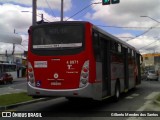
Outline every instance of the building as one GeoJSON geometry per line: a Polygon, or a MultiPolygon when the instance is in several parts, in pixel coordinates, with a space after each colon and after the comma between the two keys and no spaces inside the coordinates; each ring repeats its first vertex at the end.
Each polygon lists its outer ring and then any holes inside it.
{"type": "Polygon", "coordinates": [[[23,54],[25,53],[14,53],[14,55],[10,54],[0,54],[0,63],[15,63],[17,66],[17,77],[25,77],[26,73],[26,67],[27,63],[26,59],[26,55],[23,54]]]}
{"type": "Polygon", "coordinates": [[[160,69],[160,53],[154,53],[150,54],[145,54],[141,55],[143,56],[143,67],[146,69],[152,69],[156,70],[160,69]]]}

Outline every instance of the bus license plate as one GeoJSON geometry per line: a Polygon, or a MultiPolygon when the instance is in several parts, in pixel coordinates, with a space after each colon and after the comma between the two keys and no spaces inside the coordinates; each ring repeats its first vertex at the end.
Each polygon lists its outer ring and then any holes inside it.
{"type": "Polygon", "coordinates": [[[61,84],[61,82],[51,82],[51,85],[58,86],[62,85],[61,84]]]}

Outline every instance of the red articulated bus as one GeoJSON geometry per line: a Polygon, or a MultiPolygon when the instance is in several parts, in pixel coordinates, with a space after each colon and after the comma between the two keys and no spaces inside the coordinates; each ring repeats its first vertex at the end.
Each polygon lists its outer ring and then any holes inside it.
{"type": "Polygon", "coordinates": [[[54,22],[31,26],[29,30],[29,36],[28,59],[28,94],[35,97],[50,96],[58,96],[70,98],[91,98],[95,100],[102,100],[111,96],[115,96],[115,100],[119,98],[121,92],[127,91],[132,88],[141,83],[140,68],[140,52],[130,45],[99,28],[89,22],[81,21],[67,21],[65,22],[54,22]]]}

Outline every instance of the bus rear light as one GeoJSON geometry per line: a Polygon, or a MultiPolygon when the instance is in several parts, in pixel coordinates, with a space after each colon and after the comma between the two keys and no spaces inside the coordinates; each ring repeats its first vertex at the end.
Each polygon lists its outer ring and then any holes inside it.
{"type": "Polygon", "coordinates": [[[84,73],[82,73],[81,76],[83,78],[87,78],[88,76],[88,72],[84,73]]]}
{"type": "Polygon", "coordinates": [[[88,72],[88,68],[84,67],[83,70],[83,72],[86,72],[84,73],[88,72]]]}
{"type": "Polygon", "coordinates": [[[86,86],[87,82],[88,84],[89,72],[89,60],[85,61],[85,63],[83,65],[81,72],[80,78],[80,82],[79,87],[83,87],[86,86]]]}
{"type": "Polygon", "coordinates": [[[36,85],[33,83],[35,83],[34,73],[33,68],[30,62],[28,62],[28,81],[32,84],[34,84],[34,87],[36,85]]]}

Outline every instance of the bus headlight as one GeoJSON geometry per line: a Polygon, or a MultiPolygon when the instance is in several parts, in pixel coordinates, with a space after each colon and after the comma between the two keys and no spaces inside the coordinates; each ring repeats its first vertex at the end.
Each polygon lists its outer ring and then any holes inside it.
{"type": "Polygon", "coordinates": [[[79,87],[83,87],[86,86],[87,82],[88,84],[89,74],[89,60],[86,60],[88,61],[84,61],[86,62],[84,63],[81,71],[80,82],[79,87]]]}

